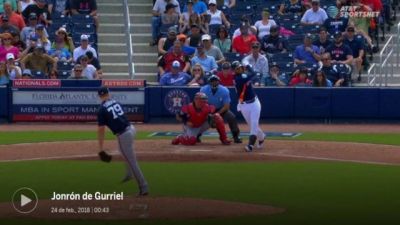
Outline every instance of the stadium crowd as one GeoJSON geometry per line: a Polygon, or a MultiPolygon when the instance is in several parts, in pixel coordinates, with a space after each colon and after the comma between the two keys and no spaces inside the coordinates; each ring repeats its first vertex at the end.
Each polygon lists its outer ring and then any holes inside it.
{"type": "Polygon", "coordinates": [[[102,72],[97,53],[97,31],[98,27],[97,8],[96,0],[3,0],[0,4],[0,37],[1,41],[0,48],[0,84],[7,84],[14,79],[101,79],[102,72]]]}
{"type": "Polygon", "coordinates": [[[254,85],[261,86],[306,86],[329,87],[351,86],[353,82],[360,82],[363,69],[367,69],[373,53],[378,51],[379,30],[392,26],[398,0],[256,0],[155,0],[153,8],[151,46],[157,46],[159,56],[158,65],[158,74],[161,85],[205,85],[212,74],[216,74],[220,79],[222,85],[233,86],[233,73],[230,66],[233,61],[239,61],[246,66],[250,64],[257,75],[253,81],[254,85]]]}

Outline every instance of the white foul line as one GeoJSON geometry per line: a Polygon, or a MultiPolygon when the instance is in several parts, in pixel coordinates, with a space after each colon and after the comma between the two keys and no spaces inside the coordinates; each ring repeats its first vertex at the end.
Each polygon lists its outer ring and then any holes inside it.
{"type": "MultiPolygon", "coordinates": [[[[41,157],[30,158],[22,159],[3,160],[0,160],[0,164],[2,162],[16,162],[27,161],[44,160],[61,159],[81,158],[94,157],[98,157],[98,155],[96,154],[80,154],[82,155],[77,155],[59,156],[41,157]]],[[[116,155],[119,153],[117,152],[107,152],[111,155],[116,155]]]]}
{"type": "Polygon", "coordinates": [[[327,161],[346,162],[358,163],[367,164],[386,165],[395,166],[399,166],[399,164],[391,163],[379,162],[373,161],[355,160],[331,158],[323,157],[305,156],[296,155],[286,154],[267,153],[266,153],[258,153],[259,155],[276,156],[287,157],[292,158],[307,159],[320,160],[327,161]]]}

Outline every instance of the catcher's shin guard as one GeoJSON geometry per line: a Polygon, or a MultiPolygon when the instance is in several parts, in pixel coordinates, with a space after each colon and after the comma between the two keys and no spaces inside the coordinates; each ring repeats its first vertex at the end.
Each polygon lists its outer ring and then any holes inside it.
{"type": "Polygon", "coordinates": [[[219,134],[219,138],[222,144],[227,145],[229,145],[231,142],[227,137],[225,129],[224,121],[220,114],[217,113],[213,115],[216,128],[219,134]]]}

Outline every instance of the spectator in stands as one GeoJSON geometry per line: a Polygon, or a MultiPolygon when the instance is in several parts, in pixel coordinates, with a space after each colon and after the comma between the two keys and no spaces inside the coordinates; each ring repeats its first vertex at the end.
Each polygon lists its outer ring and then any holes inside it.
{"type": "Polygon", "coordinates": [[[228,30],[230,27],[230,23],[227,19],[225,15],[222,11],[217,9],[217,5],[216,0],[209,0],[208,4],[209,8],[209,9],[207,12],[207,13],[210,18],[209,26],[210,25],[222,25],[224,24],[227,28],[228,30]]]}
{"type": "MultiPolygon", "coordinates": [[[[18,10],[17,0],[3,0],[2,3],[6,3],[10,4],[11,8],[10,9],[15,12],[18,10]]],[[[4,4],[0,4],[0,14],[4,14],[6,11],[5,6],[4,8],[4,4]]]]}
{"type": "Polygon", "coordinates": [[[66,79],[75,80],[88,80],[88,78],[87,77],[83,75],[83,68],[81,64],[76,64],[72,70],[71,72],[71,76],[66,79]]]}
{"type": "MultiPolygon", "coordinates": [[[[350,17],[350,22],[356,27],[358,31],[364,33],[363,37],[364,36],[368,36],[369,29],[371,24],[371,18],[363,17],[359,16],[359,17],[352,16],[354,17],[350,17]]],[[[372,12],[372,10],[368,5],[362,4],[360,0],[354,0],[351,2],[352,6],[356,6],[360,7],[355,9],[359,12],[372,12]]]]}
{"type": "Polygon", "coordinates": [[[230,38],[227,30],[225,26],[221,25],[218,30],[216,34],[216,37],[213,42],[214,46],[218,47],[221,51],[222,53],[226,53],[231,51],[231,48],[232,42],[230,38]]]}
{"type": "Polygon", "coordinates": [[[0,85],[6,85],[8,84],[10,79],[9,75],[7,71],[6,64],[4,61],[0,61],[0,85]]]}
{"type": "Polygon", "coordinates": [[[34,0],[19,0],[18,3],[18,12],[21,13],[25,10],[28,5],[32,5],[35,4],[34,0]]]}
{"type": "Polygon", "coordinates": [[[312,82],[308,75],[308,71],[307,68],[302,68],[298,70],[297,70],[294,72],[289,84],[289,86],[311,86],[312,82]]]}
{"type": "Polygon", "coordinates": [[[326,53],[322,54],[322,66],[320,70],[325,74],[327,79],[331,81],[331,82],[335,87],[339,87],[344,85],[345,83],[345,75],[342,70],[340,70],[338,69],[339,65],[337,64],[333,64],[331,60],[331,57],[329,53],[326,53]]]}
{"type": "Polygon", "coordinates": [[[94,56],[92,52],[91,51],[87,51],[85,55],[81,56],[78,60],[79,62],[82,57],[86,56],[88,59],[87,63],[92,65],[96,68],[98,76],[98,77],[102,77],[102,71],[99,60],[95,57],[94,56]]]}
{"type": "Polygon", "coordinates": [[[160,81],[160,85],[175,86],[183,86],[188,84],[191,80],[192,79],[190,75],[185,72],[180,71],[181,66],[179,62],[178,61],[174,61],[172,64],[172,68],[170,72],[165,73],[161,78],[160,81]]]}
{"type": "Polygon", "coordinates": [[[269,72],[269,76],[266,77],[265,82],[265,86],[287,86],[288,81],[286,75],[286,74],[281,73],[280,68],[280,67],[277,63],[273,62],[270,67],[269,72]]]}
{"type": "Polygon", "coordinates": [[[192,30],[191,30],[194,25],[196,25],[200,28],[199,32],[205,34],[203,33],[208,33],[209,25],[208,27],[208,22],[201,16],[195,13],[193,13],[189,16],[189,20],[187,25],[183,27],[182,28],[180,31],[182,33],[193,33],[192,30]]]}
{"type": "Polygon", "coordinates": [[[234,71],[232,71],[230,62],[224,62],[222,65],[222,70],[217,73],[217,75],[220,79],[220,84],[224,86],[234,86],[234,71]]]}
{"type": "Polygon", "coordinates": [[[49,64],[51,68],[51,70],[57,70],[57,65],[55,60],[47,54],[45,52],[44,48],[41,46],[36,46],[33,52],[28,54],[23,58],[20,60],[22,70],[23,69],[29,69],[35,71],[39,71],[47,75],[50,73],[49,68],[49,64]]]}
{"type": "Polygon", "coordinates": [[[218,68],[218,66],[216,62],[214,57],[206,55],[205,49],[203,44],[199,44],[197,47],[197,55],[194,56],[191,60],[191,64],[194,65],[198,63],[203,67],[203,69],[206,73],[208,72],[212,73],[216,71],[218,68]]]}
{"type": "Polygon", "coordinates": [[[355,28],[351,26],[346,29],[347,30],[346,35],[344,42],[344,44],[349,46],[352,51],[353,61],[353,68],[355,68],[355,71],[358,76],[357,75],[357,80],[361,82],[361,76],[363,60],[365,53],[364,49],[365,47],[363,41],[365,40],[360,36],[355,36],[355,28]]]}
{"type": "Polygon", "coordinates": [[[258,36],[257,34],[258,40],[261,40],[266,36],[270,34],[270,28],[273,26],[277,26],[276,22],[272,19],[268,18],[270,17],[270,14],[267,8],[262,11],[262,20],[257,21],[254,25],[257,29],[258,36]]]}
{"type": "Polygon", "coordinates": [[[223,0],[223,6],[228,8],[231,9],[235,7],[236,5],[236,0],[223,0]]]}
{"type": "Polygon", "coordinates": [[[193,78],[188,84],[190,86],[202,86],[207,83],[206,82],[205,80],[206,80],[204,71],[201,65],[200,64],[196,64],[192,67],[191,72],[191,74],[193,78]]]}
{"type": "Polygon", "coordinates": [[[26,45],[25,42],[24,42],[20,39],[20,35],[17,33],[11,33],[12,37],[13,37],[12,44],[14,46],[18,48],[19,52],[21,52],[25,50],[26,49],[26,45]]]}
{"type": "Polygon", "coordinates": [[[67,3],[71,1],[69,0],[49,0],[48,3],[48,8],[50,13],[53,14],[62,15],[66,15],[70,13],[70,4],[67,3]],[[67,6],[68,4],[68,8],[67,6]]]}
{"type": "Polygon", "coordinates": [[[322,70],[318,70],[315,75],[313,81],[313,86],[316,87],[332,87],[332,82],[328,79],[327,78],[325,74],[322,70]]]}
{"type": "Polygon", "coordinates": [[[214,57],[215,60],[217,64],[221,64],[225,59],[220,49],[212,44],[211,37],[210,35],[206,34],[205,33],[202,37],[202,42],[204,46],[204,50],[206,54],[206,55],[214,57]]]}
{"type": "MultiPolygon", "coordinates": [[[[68,34],[65,28],[66,27],[61,27],[54,33],[56,33],[56,37],[62,39],[64,43],[64,47],[72,54],[75,48],[72,38],[68,36],[68,34]]],[[[53,48],[55,44],[54,42],[53,46],[53,48]]]]}
{"type": "Polygon", "coordinates": [[[327,47],[326,52],[331,54],[330,55],[332,60],[332,63],[340,63],[350,65],[352,65],[353,58],[353,54],[351,48],[347,45],[343,43],[343,40],[342,33],[338,31],[334,34],[334,43],[327,47]]]}
{"type": "Polygon", "coordinates": [[[89,64],[88,63],[89,58],[85,55],[83,55],[80,59],[80,61],[79,61],[82,66],[83,69],[82,74],[84,76],[88,79],[91,80],[96,79],[100,79],[102,78],[98,76],[97,70],[93,65],[89,64]]]}
{"type": "Polygon", "coordinates": [[[270,30],[270,35],[265,36],[262,40],[261,43],[261,50],[266,53],[271,54],[288,52],[289,47],[286,39],[279,34],[279,27],[277,26],[273,26],[270,30]]]}
{"type": "Polygon", "coordinates": [[[190,69],[190,62],[189,58],[182,50],[182,44],[179,40],[175,40],[172,50],[172,51],[168,52],[164,55],[163,55],[159,61],[158,65],[159,71],[160,76],[164,75],[166,72],[170,72],[172,68],[172,64],[175,60],[179,62],[181,67],[180,70],[187,73],[190,69]]]}
{"type": "MultiPolygon", "coordinates": [[[[35,30],[38,23],[38,19],[36,13],[32,13],[29,15],[28,22],[28,26],[24,27],[21,32],[21,40],[26,43],[27,43],[29,38],[32,33],[35,33],[35,30]]],[[[46,36],[48,36],[46,29],[44,29],[46,36]]]]}
{"type": "Polygon", "coordinates": [[[320,53],[324,53],[327,47],[333,43],[329,40],[327,31],[325,27],[321,27],[319,30],[319,34],[318,39],[313,42],[313,46],[314,45],[320,48],[320,53]]]}
{"type": "Polygon", "coordinates": [[[27,55],[27,54],[32,53],[33,53],[34,50],[37,45],[38,37],[36,33],[32,33],[29,37],[27,42],[27,46],[25,50],[20,54],[20,59],[21,59],[27,55]]]}
{"type": "Polygon", "coordinates": [[[21,76],[22,79],[33,79],[33,77],[32,73],[30,69],[24,69],[21,76]]]}
{"type": "Polygon", "coordinates": [[[70,62],[72,61],[72,57],[71,54],[65,46],[64,40],[58,37],[57,37],[55,41],[54,45],[47,53],[57,61],[70,62]]]}
{"type": "Polygon", "coordinates": [[[20,53],[18,48],[13,46],[12,44],[13,38],[11,34],[9,33],[4,33],[0,35],[2,45],[0,45],[0,61],[6,61],[6,56],[8,53],[12,53],[14,56],[14,58],[19,58],[19,55],[20,53]]]}
{"type": "Polygon", "coordinates": [[[296,47],[294,54],[294,62],[299,65],[299,64],[303,64],[308,63],[317,64],[320,59],[320,49],[316,46],[312,44],[312,35],[310,34],[306,34],[304,38],[304,42],[303,44],[296,47]]]}
{"type": "Polygon", "coordinates": [[[96,58],[97,58],[97,54],[96,50],[89,45],[89,38],[87,35],[83,34],[82,34],[80,38],[81,45],[78,47],[74,49],[73,54],[73,59],[76,63],[77,61],[77,60],[80,56],[84,55],[87,51],[91,51],[96,58]]]}
{"type": "Polygon", "coordinates": [[[2,24],[0,26],[0,34],[3,33],[11,33],[13,32],[18,33],[20,32],[18,28],[15,26],[9,23],[9,19],[7,15],[3,15],[1,16],[2,24]]]}
{"type": "Polygon", "coordinates": [[[320,8],[319,0],[312,0],[312,8],[306,11],[301,19],[301,24],[304,25],[322,25],[327,18],[327,15],[324,9],[320,8]]]}
{"type": "MultiPolygon", "coordinates": [[[[182,50],[187,56],[192,57],[194,54],[196,49],[190,46],[187,46],[186,44],[187,36],[184,34],[179,34],[178,36],[177,34],[177,39],[181,42],[182,48],[182,50]]],[[[169,51],[170,53],[173,49],[173,45],[172,47],[170,47],[169,51]]]]}
{"type": "Polygon", "coordinates": [[[188,30],[190,30],[190,25],[192,24],[189,24],[190,17],[194,14],[198,15],[193,11],[193,2],[192,0],[188,0],[186,6],[187,7],[187,11],[182,13],[180,16],[179,21],[179,29],[180,33],[187,33],[188,30]]]}
{"type": "Polygon", "coordinates": [[[54,71],[51,71],[48,77],[50,79],[58,79],[58,72],[53,70],[54,71]]]}
{"type": "Polygon", "coordinates": [[[257,41],[256,41],[252,43],[252,47],[251,54],[248,55],[242,59],[242,64],[246,67],[247,65],[251,65],[254,72],[256,73],[260,73],[261,75],[261,80],[264,80],[266,76],[267,76],[269,71],[268,66],[268,60],[264,55],[260,54],[260,50],[261,44],[257,41]]]}
{"type": "Polygon", "coordinates": [[[24,20],[20,14],[18,14],[12,10],[12,6],[10,2],[5,1],[3,5],[4,5],[4,14],[2,14],[7,16],[9,20],[9,24],[10,24],[18,28],[20,32],[25,26],[26,26],[24,20]]]}
{"type": "Polygon", "coordinates": [[[257,41],[257,37],[255,35],[251,34],[248,33],[249,29],[248,25],[244,24],[242,24],[240,28],[241,35],[240,35],[233,39],[232,48],[232,52],[234,52],[242,54],[247,54],[250,52],[251,48],[253,42],[257,41]]]}
{"type": "Polygon", "coordinates": [[[178,25],[179,19],[179,15],[180,14],[176,13],[175,8],[178,6],[170,3],[168,3],[165,10],[161,15],[161,23],[164,25],[168,25],[172,26],[174,25],[178,25]]]}
{"type": "Polygon", "coordinates": [[[193,0],[193,8],[194,12],[200,15],[205,15],[207,11],[207,6],[203,1],[199,0],[193,0]]]}
{"type": "Polygon", "coordinates": [[[161,14],[166,10],[166,6],[169,2],[170,3],[177,6],[176,8],[175,6],[175,10],[180,16],[180,9],[179,2],[176,0],[157,0],[154,5],[152,11],[152,16],[153,14],[152,21],[152,39],[153,39],[150,43],[151,47],[157,44],[158,42],[160,26],[161,26],[161,14]]]}
{"type": "Polygon", "coordinates": [[[304,7],[303,8],[302,4],[300,0],[287,0],[285,1],[281,1],[284,2],[280,5],[278,13],[282,15],[288,13],[301,15],[303,11],[304,7]]]}
{"type": "MultiPolygon", "coordinates": [[[[257,28],[255,26],[251,26],[250,21],[250,20],[247,15],[243,15],[241,18],[240,22],[241,26],[247,26],[248,30],[248,34],[251,35],[256,35],[257,33],[257,28]]],[[[238,27],[234,32],[232,36],[232,40],[241,35],[241,27],[238,27]]]]}
{"type": "Polygon", "coordinates": [[[46,52],[48,52],[51,48],[51,43],[49,39],[47,37],[45,32],[44,31],[45,28],[43,24],[38,24],[36,27],[35,31],[38,36],[38,43],[36,44],[43,46],[46,52]]]}
{"type": "Polygon", "coordinates": [[[167,53],[168,51],[173,45],[177,39],[177,29],[175,26],[171,26],[168,30],[168,32],[167,37],[160,38],[158,44],[158,51],[159,55],[163,55],[167,53]]]}
{"type": "Polygon", "coordinates": [[[200,26],[197,24],[192,24],[191,27],[191,31],[189,36],[187,40],[186,39],[186,44],[192,47],[197,47],[201,42],[201,35],[202,37],[200,30],[200,26]]]}
{"type": "Polygon", "coordinates": [[[97,31],[99,27],[99,22],[97,14],[97,4],[96,0],[71,0],[71,14],[74,15],[81,14],[86,15],[90,15],[94,20],[96,28],[97,31]]]}
{"type": "Polygon", "coordinates": [[[330,6],[329,8],[328,6],[327,12],[329,17],[326,19],[323,25],[331,35],[335,33],[337,31],[344,32],[349,22],[347,17],[341,17],[338,8],[335,6],[330,6]]]}
{"type": "Polygon", "coordinates": [[[6,58],[7,62],[6,60],[7,75],[8,73],[9,75],[10,80],[19,79],[21,78],[21,69],[19,66],[15,65],[15,58],[13,53],[7,53],[6,58]]]}
{"type": "Polygon", "coordinates": [[[24,17],[26,24],[28,20],[31,13],[35,13],[37,15],[38,19],[38,23],[41,24],[45,25],[47,28],[51,21],[51,15],[48,9],[46,0],[36,0],[35,3],[36,4],[28,5],[22,13],[23,18],[24,17]]]}

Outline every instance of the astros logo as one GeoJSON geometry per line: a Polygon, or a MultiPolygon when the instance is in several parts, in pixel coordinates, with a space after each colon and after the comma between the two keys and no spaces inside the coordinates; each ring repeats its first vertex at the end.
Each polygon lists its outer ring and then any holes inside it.
{"type": "Polygon", "coordinates": [[[186,105],[190,103],[190,99],[188,94],[184,91],[179,89],[173,89],[167,93],[165,98],[164,101],[164,105],[167,110],[172,114],[174,114],[178,113],[183,105],[186,105]]]}

